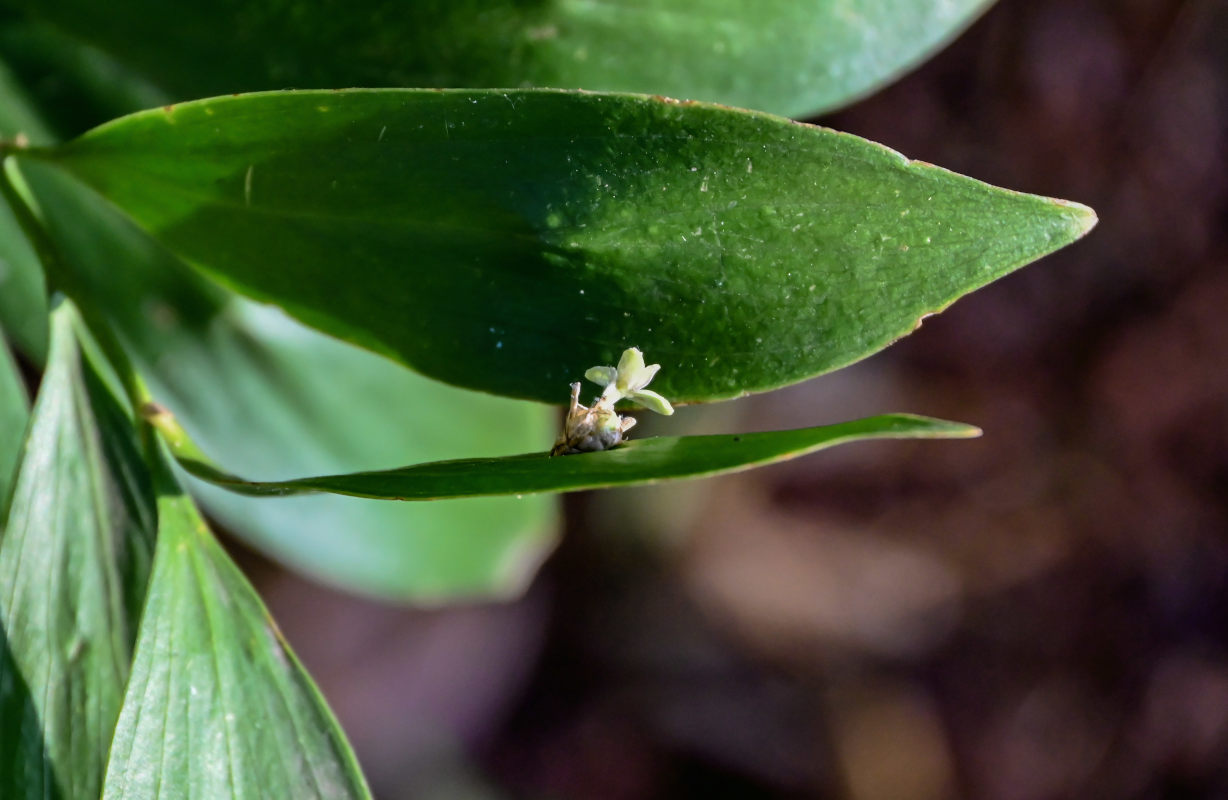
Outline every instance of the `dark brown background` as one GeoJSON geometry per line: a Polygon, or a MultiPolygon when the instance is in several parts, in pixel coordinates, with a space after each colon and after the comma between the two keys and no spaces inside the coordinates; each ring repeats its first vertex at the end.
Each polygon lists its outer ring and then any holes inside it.
{"type": "Polygon", "coordinates": [[[998,185],[1077,200],[1096,207],[1102,222],[1088,239],[968,298],[889,351],[850,369],[779,393],[676,415],[670,430],[786,428],[895,409],[982,424],[987,436],[976,441],[860,445],[725,479],[569,498],[567,539],[526,599],[506,606],[407,611],[333,594],[265,566],[256,572],[273,610],[342,718],[380,797],[486,798],[822,797],[867,799],[1228,798],[1228,9],[1215,0],[1003,0],[956,43],[918,71],[867,101],[819,121],[998,185]]]}

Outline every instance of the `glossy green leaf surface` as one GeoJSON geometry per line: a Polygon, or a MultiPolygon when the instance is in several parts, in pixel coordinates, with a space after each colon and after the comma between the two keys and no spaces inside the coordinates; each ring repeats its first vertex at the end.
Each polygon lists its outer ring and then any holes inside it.
{"type": "Polygon", "coordinates": [[[252,482],[224,473],[187,442],[170,433],[167,438],[181,464],[194,475],[241,493],[276,496],[306,492],[325,492],[394,500],[434,500],[446,498],[573,491],[653,483],[664,480],[711,476],[798,457],[835,445],[863,440],[891,438],[967,438],[981,435],[978,428],[964,424],[905,414],[890,414],[830,425],[799,429],[741,434],[649,438],[627,442],[611,450],[566,456],[535,453],[492,459],[461,459],[413,465],[397,469],[271,482],[252,482]]]}
{"type": "Polygon", "coordinates": [[[0,520],[4,519],[12,483],[24,440],[29,411],[29,399],[25,386],[0,329],[0,520]]]}
{"type": "MultiPolygon", "coordinates": [[[[107,311],[160,402],[170,407],[209,451],[248,475],[276,477],[392,466],[468,454],[497,456],[547,447],[556,432],[554,414],[546,407],[461,391],[424,378],[381,357],[312,331],[273,309],[245,301],[205,281],[93,194],[46,166],[28,164],[25,173],[69,266],[97,306],[107,311]]],[[[516,595],[557,540],[557,507],[552,498],[474,500],[411,506],[324,495],[263,502],[195,483],[209,511],[247,541],[286,564],[337,586],[389,598],[415,600],[516,595]]]]}
{"type": "Polygon", "coordinates": [[[991,3],[987,0],[606,0],[361,0],[317,2],[296,7],[291,15],[277,0],[187,0],[170,4],[153,0],[114,0],[104,5],[83,0],[10,0],[81,39],[101,45],[185,99],[214,94],[288,87],[341,88],[356,86],[506,87],[537,86],[654,93],[798,115],[820,111],[848,102],[898,74],[950,39],[991,3]]]}
{"type": "Polygon", "coordinates": [[[856,137],[757,113],[636,96],[554,92],[360,90],[263,94],[213,99],[132,115],[97,129],[57,151],[39,153],[100,191],[181,255],[239,290],[277,303],[311,325],[375,350],[449,383],[505,395],[562,403],[568,383],[634,345],[663,368],[653,387],[674,402],[706,401],[774,388],[843,366],[883,348],[962,295],[1078,238],[1096,222],[1087,207],[1003,190],[918,162],[856,137]]]}
{"type": "Polygon", "coordinates": [[[0,798],[97,798],[124,690],[153,548],[154,512],[151,486],[134,442],[132,423],[105,387],[78,342],[76,311],[65,302],[53,313],[50,359],[34,406],[28,438],[0,548],[0,798]]]}
{"type": "Polygon", "coordinates": [[[351,750],[319,692],[280,634],[254,589],[217,543],[187,496],[167,488],[158,499],[158,544],[132,670],[106,772],[103,800],[153,800],[157,798],[283,798],[333,800],[370,797],[351,750]]]}

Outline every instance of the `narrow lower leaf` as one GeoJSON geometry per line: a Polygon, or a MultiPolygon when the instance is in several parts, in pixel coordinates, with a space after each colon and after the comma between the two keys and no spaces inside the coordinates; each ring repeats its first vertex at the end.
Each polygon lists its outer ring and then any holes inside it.
{"type": "Polygon", "coordinates": [[[277,629],[254,590],[210,533],[190,499],[168,485],[158,499],[159,530],[157,551],[130,679],[111,752],[102,796],[104,800],[153,800],[157,798],[281,798],[333,800],[370,797],[352,751],[320,694],[277,629]]]}
{"type": "Polygon", "coordinates": [[[1096,221],[1087,207],[1006,191],[915,161],[856,137],[759,113],[641,96],[545,91],[356,90],[332,92],[280,92],[205,100],[133,115],[96,129],[58,150],[37,152],[95,188],[179,254],[240,291],[278,304],[308,324],[401,361],[445,382],[499,394],[562,404],[570,379],[636,345],[663,368],[654,388],[674,402],[708,401],[776,388],[846,365],[881,349],[962,295],[1081,237],[1096,221]]]}
{"type": "Polygon", "coordinates": [[[182,98],[290,86],[544,86],[658,93],[798,115],[840,106],[894,76],[949,40],[990,4],[989,0],[621,0],[418,0],[409,3],[381,0],[309,3],[288,14],[279,0],[184,0],[171,4],[154,0],[114,0],[105,4],[81,0],[9,0],[78,37],[105,47],[182,98]]]}
{"type": "Polygon", "coordinates": [[[562,492],[652,483],[664,480],[709,476],[799,457],[834,445],[863,440],[894,438],[967,438],[981,435],[978,428],[964,424],[905,414],[889,414],[836,424],[801,429],[730,435],[659,437],[632,441],[608,451],[553,457],[543,452],[500,458],[451,460],[409,466],[398,469],[277,481],[248,481],[225,472],[211,461],[164,410],[146,409],[146,416],[161,432],[182,466],[198,477],[237,492],[256,495],[281,496],[309,492],[326,492],[389,500],[434,500],[446,498],[562,492]]]}
{"type": "Polygon", "coordinates": [[[76,339],[79,320],[73,307],[64,301],[53,314],[49,363],[34,406],[29,432],[0,546],[0,796],[6,800],[24,798],[97,799],[125,684],[153,546],[154,513],[151,488],[133,439],[133,425],[104,385],[76,339]]]}
{"type": "MultiPolygon", "coordinates": [[[[159,401],[165,402],[212,454],[246,472],[274,476],[347,471],[446,458],[460,453],[497,457],[530,449],[554,436],[556,423],[550,408],[456,389],[423,377],[395,363],[302,326],[279,312],[221,290],[172,255],[89,190],[43,164],[27,164],[24,172],[74,279],[98,308],[105,310],[159,401]]],[[[242,538],[283,563],[333,585],[396,600],[505,597],[521,592],[558,539],[557,502],[545,497],[522,500],[499,498],[411,506],[324,495],[261,502],[194,481],[204,508],[242,538]]]]}
{"type": "Polygon", "coordinates": [[[5,518],[10,490],[20,455],[29,414],[29,400],[24,383],[10,353],[0,329],[0,521],[5,518]]]}

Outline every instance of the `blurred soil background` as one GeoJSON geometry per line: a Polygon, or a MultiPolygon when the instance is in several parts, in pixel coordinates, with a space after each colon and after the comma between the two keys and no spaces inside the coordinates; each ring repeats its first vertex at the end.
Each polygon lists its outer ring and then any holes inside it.
{"type": "Polygon", "coordinates": [[[987,435],[976,441],[860,444],[724,479],[569,497],[566,540],[525,599],[504,605],[409,611],[333,593],[249,558],[273,612],[330,699],[381,798],[847,798],[851,800],[1228,798],[1228,3],[1206,0],[1002,0],[958,41],[919,70],[849,110],[817,120],[998,185],[1078,200],[1097,208],[1102,222],[1089,238],[965,299],[883,354],[842,372],[769,395],[680,413],[667,422],[669,431],[748,430],[810,425],[884,411],[925,413],[980,424],[987,435]]]}

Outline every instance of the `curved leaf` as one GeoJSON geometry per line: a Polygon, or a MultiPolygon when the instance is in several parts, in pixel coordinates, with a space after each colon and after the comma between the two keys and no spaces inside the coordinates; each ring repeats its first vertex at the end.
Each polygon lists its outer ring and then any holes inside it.
{"type": "MultiPolygon", "coordinates": [[[[458,390],[424,378],[384,359],[303,327],[276,311],[239,298],[204,280],[89,191],[44,165],[27,164],[23,171],[66,262],[97,307],[107,312],[158,399],[173,409],[210,452],[252,474],[274,476],[349,470],[444,458],[463,453],[498,456],[542,446],[554,436],[555,416],[547,408],[458,390]]],[[[387,598],[417,600],[514,595],[522,591],[557,540],[557,504],[549,498],[480,500],[411,506],[324,495],[264,503],[195,482],[205,506],[232,531],[280,561],[334,585],[387,598]]]]}
{"type": "Polygon", "coordinates": [[[133,438],[133,426],[80,348],[74,328],[80,324],[73,306],[64,301],[52,315],[51,352],[32,414],[30,429],[0,547],[0,798],[97,798],[125,684],[153,547],[154,521],[152,490],[133,438]]]}
{"type": "Polygon", "coordinates": [[[99,190],[178,253],[240,290],[277,303],[309,324],[400,360],[446,382],[517,397],[562,403],[568,383],[635,344],[664,369],[654,387],[672,401],[706,401],[771,389],[843,366],[882,348],[963,294],[1078,238],[1096,222],[1087,207],[998,189],[922,163],[856,137],[757,113],[636,96],[552,92],[353,91],[264,94],[212,99],[134,115],[104,126],[56,151],[39,153],[99,190]]]}
{"type": "Polygon", "coordinates": [[[500,458],[448,460],[380,471],[263,482],[247,481],[222,471],[190,440],[169,414],[155,407],[143,413],[163,434],[180,464],[194,475],[236,492],[261,496],[283,496],[308,492],[326,492],[389,500],[435,500],[460,497],[565,492],[653,483],[665,480],[710,476],[795,458],[839,444],[863,440],[894,438],[968,438],[980,435],[980,430],[970,425],[907,414],[889,414],[825,426],[758,433],[651,438],[631,441],[611,450],[556,457],[541,452],[500,458]]]}
{"type": "Polygon", "coordinates": [[[166,797],[245,798],[283,798],[333,800],[370,797],[348,742],[315,686],[282,637],[253,588],[215,540],[188,497],[169,487],[160,490],[157,549],[129,683],[110,755],[102,797],[106,800],[152,800],[166,797]]]}
{"type": "Polygon", "coordinates": [[[127,0],[103,5],[85,0],[25,0],[16,4],[85,40],[95,42],[144,71],[182,98],[291,86],[321,88],[361,86],[514,87],[529,85],[662,94],[799,115],[833,108],[863,94],[917,62],[959,32],[989,4],[990,0],[651,0],[450,0],[318,2],[297,7],[292,15],[277,0],[193,0],[171,4],[149,0],[127,0]]]}

